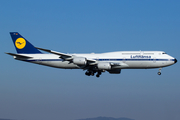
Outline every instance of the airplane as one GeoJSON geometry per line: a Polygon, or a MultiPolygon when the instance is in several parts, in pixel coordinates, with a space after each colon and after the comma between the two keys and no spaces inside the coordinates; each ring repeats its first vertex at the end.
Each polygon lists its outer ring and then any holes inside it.
{"type": "Polygon", "coordinates": [[[106,71],[110,73],[111,74],[119,74],[121,73],[121,69],[142,69],[159,68],[158,75],[161,75],[161,68],[169,66],[174,64],[178,61],[177,60],[166,53],[162,51],[122,51],[112,52],[102,53],[94,54],[96,53],[86,54],[67,54],[47,49],[36,47],[33,46],[33,45],[17,32],[10,32],[10,34],[17,52],[18,53],[5,53],[14,57],[14,59],[27,62],[43,65],[57,68],[68,69],[79,69],[86,70],[85,75],[90,76],[94,76],[96,72],[96,77],[100,77],[101,73],[106,71]],[[47,54],[43,53],[40,51],[44,51],[49,53],[47,54]]]}

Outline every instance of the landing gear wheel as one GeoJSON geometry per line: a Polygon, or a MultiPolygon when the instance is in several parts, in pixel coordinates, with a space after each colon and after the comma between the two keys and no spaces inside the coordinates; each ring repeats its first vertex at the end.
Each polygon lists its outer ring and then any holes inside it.
{"type": "Polygon", "coordinates": [[[87,70],[85,73],[85,75],[90,76],[94,76],[94,73],[96,72],[87,70]]]}
{"type": "Polygon", "coordinates": [[[158,75],[161,75],[161,72],[158,72],[158,75]]]}
{"type": "Polygon", "coordinates": [[[97,72],[96,77],[100,77],[101,73],[102,74],[99,70],[98,73],[97,72]]]}
{"type": "Polygon", "coordinates": [[[85,75],[90,76],[90,73],[87,71],[85,74],[85,75]]]}
{"type": "Polygon", "coordinates": [[[97,73],[100,75],[103,73],[99,72],[97,73]]]}
{"type": "Polygon", "coordinates": [[[97,73],[96,77],[100,77],[99,73],[98,75],[97,73]]]}

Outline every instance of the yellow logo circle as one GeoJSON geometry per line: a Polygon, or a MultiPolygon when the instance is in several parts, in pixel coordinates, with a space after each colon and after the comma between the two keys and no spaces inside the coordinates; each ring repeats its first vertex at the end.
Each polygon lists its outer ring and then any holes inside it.
{"type": "Polygon", "coordinates": [[[26,43],[25,39],[23,38],[18,38],[15,42],[15,46],[19,49],[23,49],[25,47],[26,43]]]}

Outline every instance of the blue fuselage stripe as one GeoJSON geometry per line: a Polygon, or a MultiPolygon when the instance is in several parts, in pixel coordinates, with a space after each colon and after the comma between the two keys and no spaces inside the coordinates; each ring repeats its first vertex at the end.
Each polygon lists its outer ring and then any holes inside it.
{"type": "MultiPolygon", "coordinates": [[[[175,59],[95,59],[93,60],[102,61],[175,61],[175,59]]],[[[34,59],[32,60],[24,60],[28,62],[39,61],[63,61],[63,59],[34,59]]]]}

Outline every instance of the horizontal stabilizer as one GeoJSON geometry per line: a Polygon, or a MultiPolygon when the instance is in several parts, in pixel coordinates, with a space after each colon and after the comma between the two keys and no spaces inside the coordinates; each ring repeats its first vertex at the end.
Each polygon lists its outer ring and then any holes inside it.
{"type": "Polygon", "coordinates": [[[33,58],[28,56],[18,54],[10,53],[5,53],[10,55],[13,56],[23,58],[33,58]]]}

